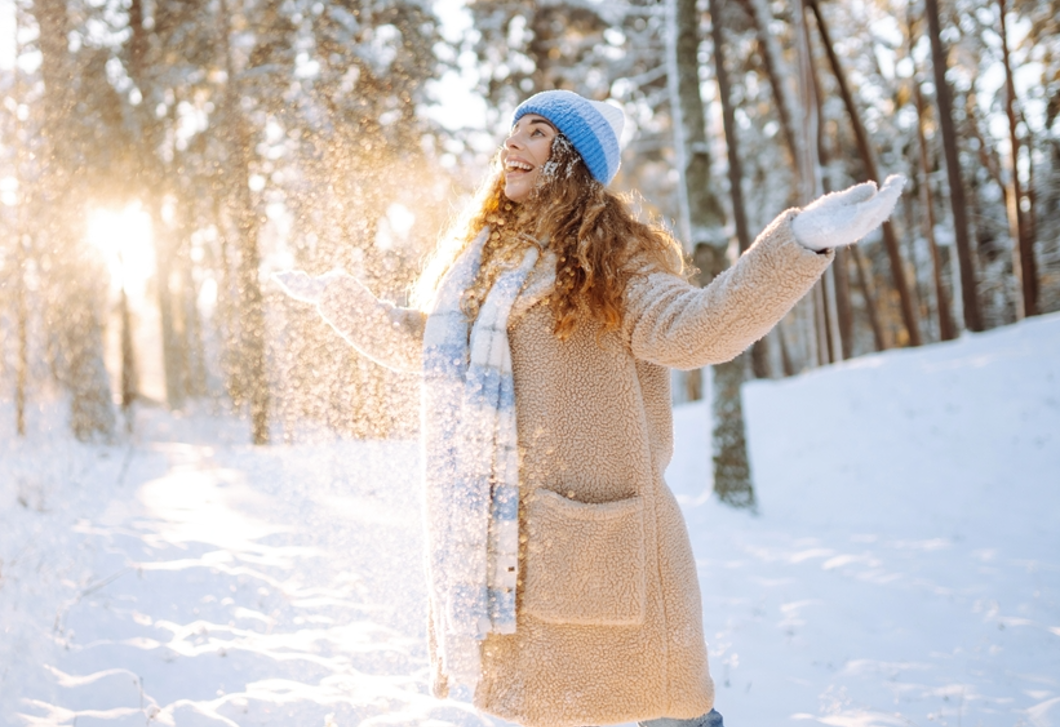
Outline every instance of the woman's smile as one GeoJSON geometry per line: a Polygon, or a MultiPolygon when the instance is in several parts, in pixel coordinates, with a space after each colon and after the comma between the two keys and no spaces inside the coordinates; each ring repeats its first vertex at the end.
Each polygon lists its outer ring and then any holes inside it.
{"type": "Polygon", "coordinates": [[[558,133],[554,126],[543,117],[535,114],[527,114],[517,121],[503,146],[502,157],[505,179],[505,196],[511,201],[522,202],[529,196],[539,180],[542,168],[548,161],[551,155],[552,142],[558,133]]]}

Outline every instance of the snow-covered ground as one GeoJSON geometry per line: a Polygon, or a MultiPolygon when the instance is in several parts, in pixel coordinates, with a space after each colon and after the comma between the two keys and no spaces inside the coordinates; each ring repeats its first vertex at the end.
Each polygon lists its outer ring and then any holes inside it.
{"type": "MultiPolygon", "coordinates": [[[[823,724],[839,727],[1060,725],[1060,316],[1055,315],[920,350],[892,351],[783,381],[750,383],[744,390],[759,514],[732,511],[709,497],[709,443],[703,406],[687,405],[676,412],[677,453],[668,478],[684,506],[697,555],[718,705],[730,727],[823,724]]],[[[30,438],[14,438],[10,404],[0,403],[0,725],[429,725],[490,723],[461,702],[435,702],[427,694],[415,443],[403,442],[328,442],[256,449],[246,445],[246,425],[201,413],[179,418],[150,408],[139,411],[136,437],[119,447],[84,446],[71,442],[52,409],[32,413],[30,438]]]]}

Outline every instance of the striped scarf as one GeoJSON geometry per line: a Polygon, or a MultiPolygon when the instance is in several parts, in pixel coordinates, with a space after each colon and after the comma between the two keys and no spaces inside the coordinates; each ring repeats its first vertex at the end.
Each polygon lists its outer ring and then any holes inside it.
{"type": "Polygon", "coordinates": [[[486,296],[475,321],[470,323],[461,308],[461,294],[474,284],[480,265],[488,229],[463,252],[443,278],[428,316],[424,336],[424,375],[422,417],[426,494],[428,575],[434,632],[444,674],[451,680],[474,687],[481,673],[479,646],[488,633],[510,634],[515,632],[515,594],[518,575],[518,537],[519,471],[512,366],[507,329],[509,314],[539,256],[539,247],[530,246],[519,266],[501,273],[486,296]]]}

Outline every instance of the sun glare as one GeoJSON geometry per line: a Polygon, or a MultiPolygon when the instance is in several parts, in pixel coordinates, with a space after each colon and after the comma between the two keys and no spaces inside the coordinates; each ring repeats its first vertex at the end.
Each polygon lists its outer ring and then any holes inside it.
{"type": "Polygon", "coordinates": [[[120,210],[98,209],[89,215],[87,230],[87,241],[103,255],[111,275],[112,286],[117,290],[124,289],[129,296],[140,297],[145,295],[146,283],[155,270],[154,250],[150,215],[138,203],[133,203],[120,210]]]}

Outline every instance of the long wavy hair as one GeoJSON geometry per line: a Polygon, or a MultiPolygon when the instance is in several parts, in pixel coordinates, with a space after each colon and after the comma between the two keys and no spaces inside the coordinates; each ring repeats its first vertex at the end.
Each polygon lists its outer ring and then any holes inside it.
{"type": "Polygon", "coordinates": [[[425,303],[452,262],[487,228],[491,231],[483,249],[482,264],[474,284],[464,292],[461,304],[466,315],[473,320],[494,282],[503,270],[519,264],[528,245],[545,244],[557,257],[555,286],[548,299],[554,318],[554,333],[565,340],[585,321],[597,322],[602,333],[621,326],[625,290],[634,272],[644,267],[685,275],[685,262],[681,247],[661,224],[637,221],[628,199],[611,192],[593,178],[583,160],[566,137],[560,134],[553,141],[551,155],[532,194],[522,203],[511,202],[504,196],[504,177],[500,151],[494,158],[490,173],[463,217],[445,238],[449,244],[440,244],[416,286],[415,299],[425,303]]]}

